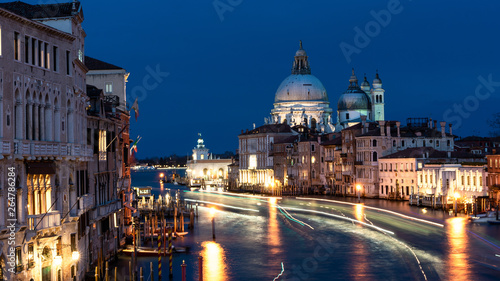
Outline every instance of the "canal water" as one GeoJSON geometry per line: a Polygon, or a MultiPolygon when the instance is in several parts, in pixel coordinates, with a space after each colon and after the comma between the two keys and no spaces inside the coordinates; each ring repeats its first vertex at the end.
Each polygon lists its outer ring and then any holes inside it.
{"type": "MultiPolygon", "coordinates": [[[[276,200],[256,198],[244,198],[228,195],[191,192],[185,187],[171,184],[160,184],[159,175],[162,171],[132,172],[132,185],[136,187],[152,186],[153,195],[164,194],[170,190],[181,189],[183,198],[198,201],[200,205],[195,227],[187,236],[174,240],[174,246],[191,246],[191,252],[184,254],[175,254],[173,261],[173,279],[168,278],[168,258],[163,256],[162,269],[162,280],[181,280],[181,263],[186,263],[187,280],[198,280],[198,257],[202,256],[204,260],[203,272],[204,280],[216,281],[235,280],[380,280],[500,280],[500,227],[482,224],[470,224],[463,216],[453,217],[447,213],[411,206],[406,202],[363,199],[361,204],[352,205],[320,201],[314,199],[331,199],[357,203],[357,198],[338,198],[324,197],[276,200]],[[375,209],[364,208],[363,204],[394,211],[415,218],[426,219],[424,223],[375,209]],[[212,215],[215,219],[215,242],[212,238],[212,215]]],[[[145,280],[158,280],[158,257],[139,257],[139,266],[143,268],[145,280]],[[153,279],[150,275],[150,263],[153,264],[153,279]]],[[[117,265],[118,271],[118,280],[129,280],[128,274],[130,257],[121,257],[110,266],[112,272],[117,265]]],[[[180,169],[177,173],[183,175],[180,169]]]]}

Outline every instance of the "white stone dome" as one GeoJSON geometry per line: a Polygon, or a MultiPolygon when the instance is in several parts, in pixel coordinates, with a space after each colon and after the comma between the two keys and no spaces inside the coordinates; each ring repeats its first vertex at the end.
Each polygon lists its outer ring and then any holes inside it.
{"type": "Polygon", "coordinates": [[[306,101],[324,101],[328,102],[328,98],[325,87],[323,85],[320,80],[313,75],[309,74],[292,74],[285,79],[280,85],[275,95],[275,102],[306,101]]]}

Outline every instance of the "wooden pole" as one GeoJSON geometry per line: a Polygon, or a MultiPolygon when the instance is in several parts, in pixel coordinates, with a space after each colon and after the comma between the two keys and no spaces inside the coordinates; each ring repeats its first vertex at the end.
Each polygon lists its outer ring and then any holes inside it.
{"type": "Polygon", "coordinates": [[[109,281],[109,274],[108,261],[105,262],[106,267],[105,278],[106,281],[109,281]]]}
{"type": "Polygon", "coordinates": [[[129,281],[132,281],[132,261],[129,261],[129,281]]]}
{"type": "Polygon", "coordinates": [[[181,266],[182,270],[182,281],[186,281],[186,265],[184,259],[183,262],[181,266]]]}
{"type": "Polygon", "coordinates": [[[143,269],[141,266],[140,268],[140,281],[144,281],[143,273],[143,269]]]}
{"type": "Polygon", "coordinates": [[[161,281],[162,269],[161,271],[162,261],[162,249],[161,245],[162,241],[161,236],[161,230],[158,234],[158,280],[161,281]]]}
{"type": "Polygon", "coordinates": [[[169,260],[169,276],[172,277],[173,275],[172,261],[173,259],[172,242],[172,230],[173,229],[169,228],[169,233],[168,231],[169,238],[168,236],[169,248],[169,255],[170,253],[169,260]]]}
{"type": "MultiPolygon", "coordinates": [[[[153,262],[150,262],[150,271],[151,281],[154,281],[154,275],[153,266],[153,262]]],[[[161,280],[160,278],[159,280],[161,280]]]]}
{"type": "Polygon", "coordinates": [[[114,274],[114,281],[117,281],[117,267],[115,267],[114,274]]]}
{"type": "Polygon", "coordinates": [[[98,272],[98,268],[96,265],[95,270],[95,281],[99,281],[98,278],[99,280],[98,272]]]}
{"type": "Polygon", "coordinates": [[[199,263],[199,281],[203,281],[203,257],[201,255],[198,257],[199,263]]]}

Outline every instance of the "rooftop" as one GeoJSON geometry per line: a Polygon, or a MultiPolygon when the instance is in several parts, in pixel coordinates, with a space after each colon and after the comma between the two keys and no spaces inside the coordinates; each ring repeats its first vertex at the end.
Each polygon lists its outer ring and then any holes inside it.
{"type": "Polygon", "coordinates": [[[86,67],[90,70],[116,70],[123,69],[123,68],[97,59],[87,56],[85,56],[85,63],[86,67]]]}
{"type": "Polygon", "coordinates": [[[13,1],[15,2],[0,3],[0,8],[2,8],[18,15],[30,19],[56,18],[63,17],[71,17],[72,15],[80,10],[81,6],[80,2],[78,1],[66,3],[46,4],[40,4],[34,5],[22,2],[23,1],[13,1]]]}

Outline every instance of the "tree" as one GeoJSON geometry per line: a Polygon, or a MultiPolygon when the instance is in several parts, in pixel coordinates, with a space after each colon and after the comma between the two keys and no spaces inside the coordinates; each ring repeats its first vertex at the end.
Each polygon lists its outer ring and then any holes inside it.
{"type": "Polygon", "coordinates": [[[491,132],[490,130],[490,134],[492,137],[496,137],[500,136],[500,112],[493,114],[487,121],[488,124],[492,130],[491,132]]]}

